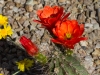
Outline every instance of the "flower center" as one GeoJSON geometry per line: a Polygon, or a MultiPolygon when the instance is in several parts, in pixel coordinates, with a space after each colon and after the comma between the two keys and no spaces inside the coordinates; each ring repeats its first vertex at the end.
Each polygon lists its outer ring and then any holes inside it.
{"type": "Polygon", "coordinates": [[[67,33],[66,36],[67,39],[70,39],[72,37],[70,33],[67,33]]]}

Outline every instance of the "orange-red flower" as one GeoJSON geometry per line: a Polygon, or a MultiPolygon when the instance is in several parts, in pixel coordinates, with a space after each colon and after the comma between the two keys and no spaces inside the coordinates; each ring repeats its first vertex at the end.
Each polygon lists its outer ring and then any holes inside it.
{"type": "Polygon", "coordinates": [[[69,13],[65,15],[63,12],[63,8],[58,6],[52,6],[54,7],[46,6],[45,5],[44,9],[40,10],[37,11],[37,14],[40,20],[32,20],[34,21],[42,24],[43,26],[41,27],[44,27],[50,31],[51,32],[53,27],[54,27],[56,22],[60,19],[64,19],[68,17],[69,15],[69,13]]]}
{"type": "Polygon", "coordinates": [[[53,32],[54,34],[57,38],[55,39],[51,39],[53,42],[64,45],[66,47],[72,49],[74,48],[74,45],[82,40],[86,40],[88,38],[84,37],[81,37],[82,33],[83,35],[84,29],[84,25],[82,24],[79,25],[77,21],[75,20],[67,20],[63,21],[58,21],[55,26],[57,27],[53,28],[53,32]]]}
{"type": "Polygon", "coordinates": [[[31,43],[33,42],[24,36],[23,35],[20,39],[20,41],[22,45],[26,50],[29,55],[32,56],[36,55],[38,53],[38,49],[36,45],[33,43],[31,43]]]}

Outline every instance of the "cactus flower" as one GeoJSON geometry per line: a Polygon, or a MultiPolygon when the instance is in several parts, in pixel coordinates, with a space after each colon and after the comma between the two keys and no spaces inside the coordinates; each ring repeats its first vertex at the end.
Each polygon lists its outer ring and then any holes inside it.
{"type": "Polygon", "coordinates": [[[73,49],[75,44],[83,40],[84,40],[88,39],[85,37],[81,37],[84,31],[84,25],[82,24],[79,25],[77,21],[75,20],[67,20],[63,21],[58,21],[55,26],[57,27],[53,28],[53,31],[54,35],[58,38],[52,39],[51,40],[55,43],[61,44],[68,48],[73,49]]]}
{"type": "Polygon", "coordinates": [[[34,43],[31,43],[33,42],[24,36],[23,35],[20,39],[20,41],[22,45],[25,49],[28,54],[33,57],[39,62],[43,64],[46,64],[47,62],[47,57],[39,52],[38,48],[37,47],[34,43]]]}
{"type": "Polygon", "coordinates": [[[69,13],[65,15],[63,12],[63,8],[58,6],[52,6],[54,7],[46,6],[41,10],[39,10],[38,9],[37,14],[40,20],[32,20],[34,21],[42,24],[42,27],[44,27],[51,32],[53,27],[54,27],[56,22],[60,19],[64,19],[62,18],[64,15],[64,18],[67,18],[69,14],[69,13]]]}
{"type": "Polygon", "coordinates": [[[33,42],[24,36],[23,35],[20,39],[20,41],[22,45],[26,50],[29,55],[32,56],[36,55],[38,53],[38,49],[36,45],[33,43],[31,43],[33,42]]]}

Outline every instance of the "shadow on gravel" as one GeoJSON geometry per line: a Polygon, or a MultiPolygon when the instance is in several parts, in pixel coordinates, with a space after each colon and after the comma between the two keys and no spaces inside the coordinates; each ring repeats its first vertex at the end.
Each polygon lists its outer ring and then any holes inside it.
{"type": "MultiPolygon", "coordinates": [[[[24,50],[22,50],[17,46],[16,46],[13,44],[5,40],[0,40],[0,73],[4,74],[5,75],[12,75],[14,73],[18,71],[18,69],[16,63],[16,62],[24,59],[25,58],[33,59],[29,56],[28,55],[24,50]]],[[[42,74],[45,72],[43,71],[47,69],[39,64],[33,64],[35,65],[31,68],[30,69],[29,71],[21,72],[18,74],[16,75],[44,75],[46,74],[42,74]]]]}

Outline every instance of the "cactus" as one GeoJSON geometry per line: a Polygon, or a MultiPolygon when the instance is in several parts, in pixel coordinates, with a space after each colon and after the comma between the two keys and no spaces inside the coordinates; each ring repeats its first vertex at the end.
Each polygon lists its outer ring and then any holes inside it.
{"type": "Polygon", "coordinates": [[[86,69],[81,65],[79,60],[77,59],[75,59],[77,58],[70,55],[66,55],[61,52],[62,51],[56,50],[53,54],[52,58],[51,56],[51,61],[49,63],[49,73],[48,71],[49,75],[89,75],[86,69]]]}

